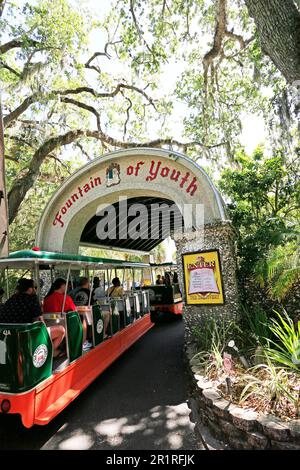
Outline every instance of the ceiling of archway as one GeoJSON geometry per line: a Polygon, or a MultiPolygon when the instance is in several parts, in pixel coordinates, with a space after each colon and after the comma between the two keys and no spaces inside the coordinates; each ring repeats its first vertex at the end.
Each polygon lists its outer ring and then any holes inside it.
{"type": "Polygon", "coordinates": [[[127,208],[129,213],[135,204],[141,204],[146,208],[148,215],[148,222],[137,225],[136,230],[142,236],[133,238],[128,235],[128,230],[130,223],[134,221],[135,215],[128,216],[126,223],[120,214],[119,203],[112,204],[116,215],[115,222],[110,219],[110,225],[106,226],[108,235],[107,239],[99,239],[97,232],[97,226],[102,220],[105,226],[104,218],[108,218],[107,213],[103,215],[96,215],[91,218],[85,226],[81,236],[80,243],[85,245],[107,247],[112,247],[118,249],[142,251],[149,252],[154,248],[173,232],[174,226],[178,227],[183,225],[183,218],[178,208],[173,206],[174,202],[168,199],[151,197],[140,197],[136,198],[131,198],[127,200],[127,208]],[[170,208],[164,214],[160,213],[157,219],[153,216],[154,208],[158,206],[166,205],[170,208]],[[156,224],[156,230],[152,229],[154,224],[156,224]]]}

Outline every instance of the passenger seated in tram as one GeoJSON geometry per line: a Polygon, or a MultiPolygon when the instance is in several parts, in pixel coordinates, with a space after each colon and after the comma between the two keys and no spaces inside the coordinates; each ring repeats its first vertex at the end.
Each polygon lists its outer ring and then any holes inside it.
{"type": "Polygon", "coordinates": [[[105,288],[103,282],[100,281],[99,277],[94,277],[93,282],[93,290],[92,297],[94,300],[95,301],[99,300],[104,297],[105,297],[105,288]]]}
{"type": "Polygon", "coordinates": [[[156,285],[158,285],[162,284],[161,275],[159,274],[158,273],[156,281],[156,285]]]}
{"type": "MultiPolygon", "coordinates": [[[[36,294],[36,287],[32,279],[22,278],[18,281],[16,291],[12,297],[7,300],[0,312],[0,323],[32,323],[36,321],[43,321],[42,313],[38,298],[36,294]]],[[[56,357],[62,352],[58,348],[65,336],[65,328],[61,325],[55,325],[47,328],[53,344],[53,356],[56,357]]]]}
{"type": "MultiPolygon", "coordinates": [[[[112,281],[113,286],[107,289],[107,296],[110,298],[114,299],[122,297],[124,295],[124,291],[119,278],[115,277],[112,281]]],[[[106,314],[104,318],[104,327],[105,337],[107,337],[107,332],[108,326],[110,322],[110,314],[106,314]]]]}
{"type": "MultiPolygon", "coordinates": [[[[62,312],[65,294],[66,286],[66,281],[61,278],[57,278],[53,283],[48,293],[44,298],[43,309],[44,313],[62,312]]],[[[64,307],[64,312],[71,311],[76,311],[76,307],[74,303],[72,298],[68,295],[66,295],[64,307]]]]}
{"type": "MultiPolygon", "coordinates": [[[[65,296],[66,286],[66,281],[61,278],[57,278],[54,282],[44,300],[43,309],[44,313],[52,313],[66,311],[64,312],[73,311],[77,311],[76,305],[74,303],[70,295],[65,296]],[[65,305],[64,302],[64,297],[65,299],[65,305]]],[[[87,341],[87,322],[85,317],[82,322],[83,330],[83,349],[88,349],[93,345],[87,341]]]]}
{"type": "MultiPolygon", "coordinates": [[[[74,290],[71,295],[73,299],[76,306],[87,306],[89,305],[90,293],[90,288],[89,279],[86,277],[81,277],[79,282],[79,286],[75,289],[74,290]]],[[[91,304],[93,304],[95,299],[91,298],[91,299],[91,304]]]]}
{"type": "Polygon", "coordinates": [[[113,286],[110,287],[107,291],[107,296],[111,298],[116,298],[121,297],[124,295],[124,291],[119,278],[117,277],[115,277],[112,281],[113,286]]]}
{"type": "Polygon", "coordinates": [[[167,286],[170,286],[171,284],[171,277],[169,273],[167,272],[165,272],[164,284],[167,286]]]}

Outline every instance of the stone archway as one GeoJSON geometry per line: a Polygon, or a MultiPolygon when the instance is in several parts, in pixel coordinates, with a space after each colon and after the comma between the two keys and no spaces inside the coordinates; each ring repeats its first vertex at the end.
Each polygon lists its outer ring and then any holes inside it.
{"type": "MultiPolygon", "coordinates": [[[[181,264],[181,254],[188,251],[206,249],[219,249],[223,273],[226,305],[209,307],[217,313],[229,315],[235,315],[237,311],[237,297],[233,235],[226,213],[223,200],[207,174],[194,161],[179,153],[162,149],[135,148],[113,152],[96,159],[81,168],[67,179],[53,196],[46,207],[40,221],[37,232],[36,243],[42,250],[74,253],[78,251],[84,229],[97,212],[98,206],[115,204],[121,197],[133,198],[146,197],[172,201],[179,207],[201,205],[204,209],[204,229],[194,225],[194,230],[174,237],[177,248],[177,260],[179,267],[179,279],[183,289],[183,282],[181,264]]],[[[208,308],[185,306],[192,324],[202,310],[208,312],[208,308]]]]}
{"type": "Polygon", "coordinates": [[[78,252],[80,240],[80,232],[88,221],[96,212],[99,204],[113,204],[122,196],[132,197],[143,196],[149,196],[165,198],[172,200],[180,206],[187,204],[204,204],[204,223],[211,223],[226,220],[223,201],[207,174],[194,162],[181,154],[160,149],[146,149],[142,148],[117,151],[96,159],[81,168],[67,179],[54,195],[48,204],[41,218],[37,232],[36,243],[42,249],[52,251],[78,252]]]}

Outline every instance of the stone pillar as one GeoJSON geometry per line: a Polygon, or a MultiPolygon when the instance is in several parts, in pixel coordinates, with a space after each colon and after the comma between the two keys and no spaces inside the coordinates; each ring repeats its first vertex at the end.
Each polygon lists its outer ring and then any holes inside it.
{"type": "Polygon", "coordinates": [[[185,323],[186,334],[187,338],[192,336],[192,327],[201,325],[201,319],[206,316],[217,318],[229,319],[238,318],[239,304],[236,271],[235,233],[230,221],[221,221],[216,223],[204,225],[204,230],[199,230],[192,232],[173,235],[176,245],[177,253],[178,276],[184,299],[185,293],[182,259],[181,255],[185,253],[206,250],[213,250],[218,249],[220,253],[221,268],[225,298],[225,303],[222,305],[184,305],[183,315],[185,323]]]}

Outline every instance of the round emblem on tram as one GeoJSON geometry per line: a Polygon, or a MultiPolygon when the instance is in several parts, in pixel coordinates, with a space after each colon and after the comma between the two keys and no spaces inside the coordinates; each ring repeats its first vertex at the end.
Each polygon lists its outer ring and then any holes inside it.
{"type": "Polygon", "coordinates": [[[44,344],[40,344],[36,349],[33,355],[33,365],[37,368],[39,368],[43,366],[46,361],[48,354],[48,350],[46,345],[44,344]]]}
{"type": "Polygon", "coordinates": [[[99,319],[97,323],[96,328],[98,334],[102,334],[101,333],[103,330],[103,323],[102,319],[99,319]]]}

